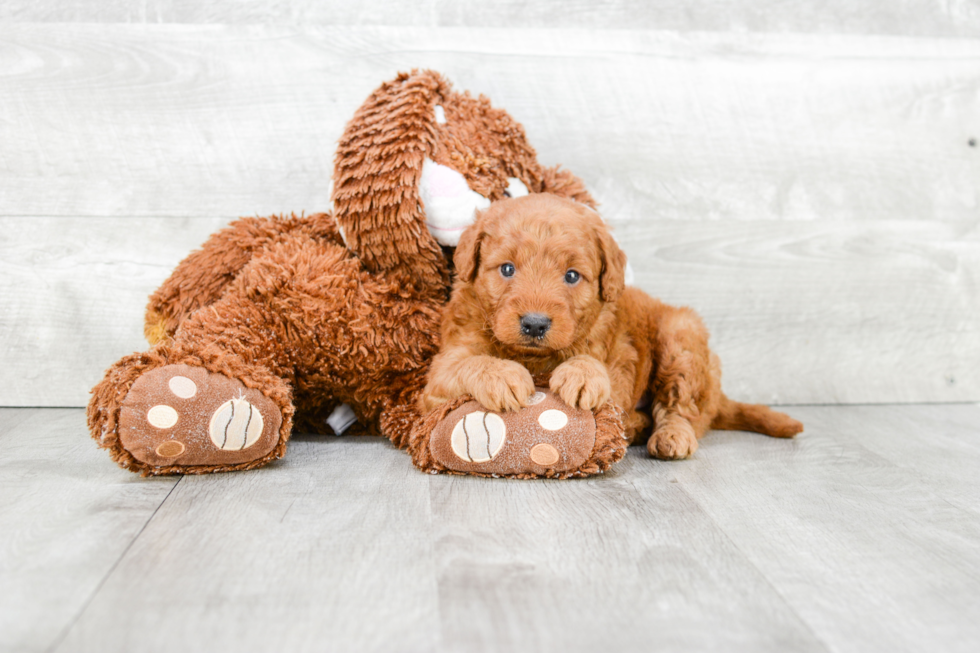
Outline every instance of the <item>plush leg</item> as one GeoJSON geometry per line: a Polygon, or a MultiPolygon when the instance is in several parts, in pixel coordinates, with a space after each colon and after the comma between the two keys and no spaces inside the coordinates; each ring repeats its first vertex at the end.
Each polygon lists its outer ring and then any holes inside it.
{"type": "Polygon", "coordinates": [[[254,256],[216,300],[182,320],[176,334],[147,353],[127,357],[112,367],[94,393],[89,411],[91,435],[125,467],[145,474],[198,473],[257,467],[283,455],[296,406],[308,417],[321,408],[326,397],[352,405],[358,416],[375,429],[384,407],[419,383],[424,376],[424,362],[435,353],[439,306],[394,295],[388,285],[363,272],[345,248],[304,233],[285,234],[259,255],[254,256]]]}
{"type": "Polygon", "coordinates": [[[431,473],[471,474],[483,476],[527,478],[558,478],[583,477],[603,472],[624,456],[628,443],[623,431],[622,410],[608,403],[594,411],[571,408],[552,392],[539,387],[528,406],[520,410],[500,413],[487,411],[469,396],[457,398],[428,413],[413,431],[409,449],[416,467],[431,473]]]}
{"type": "Polygon", "coordinates": [[[300,217],[252,217],[236,220],[210,237],[200,248],[189,255],[178,265],[167,280],[150,297],[145,316],[144,333],[151,345],[173,337],[180,323],[200,308],[212,304],[222,297],[229,285],[256,254],[263,252],[272,244],[291,234],[302,233],[342,247],[342,243],[333,217],[327,213],[300,217]]]}

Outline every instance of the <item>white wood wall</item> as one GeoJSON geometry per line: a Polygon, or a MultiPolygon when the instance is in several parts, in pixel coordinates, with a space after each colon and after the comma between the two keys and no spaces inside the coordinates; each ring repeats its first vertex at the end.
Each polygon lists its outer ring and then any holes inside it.
{"type": "Polygon", "coordinates": [[[975,0],[483,0],[375,0],[363,2],[328,0],[7,0],[0,7],[0,21],[127,23],[249,23],[260,24],[383,25],[429,27],[461,26],[514,28],[600,28],[692,31],[781,32],[833,34],[882,34],[948,37],[980,37],[980,4],[975,0]]]}
{"type": "Polygon", "coordinates": [[[335,142],[348,118],[373,88],[400,70],[428,66],[445,72],[459,87],[486,94],[522,122],[545,164],[563,163],[586,180],[617,229],[643,288],[672,302],[689,304],[703,313],[725,366],[725,388],[737,398],[775,403],[978,401],[980,392],[980,2],[953,0],[613,2],[297,2],[72,2],[5,0],[0,12],[0,405],[81,406],[104,368],[121,355],[146,347],[141,334],[144,301],[178,261],[212,232],[236,216],[326,209],[335,142]]]}

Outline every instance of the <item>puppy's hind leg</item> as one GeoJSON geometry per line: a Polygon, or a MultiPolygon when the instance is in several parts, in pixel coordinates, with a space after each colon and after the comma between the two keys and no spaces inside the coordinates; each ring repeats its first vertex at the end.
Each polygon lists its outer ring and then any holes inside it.
{"type": "Polygon", "coordinates": [[[695,312],[687,308],[666,307],[658,317],[654,350],[655,366],[650,388],[654,399],[653,410],[654,430],[646,446],[651,456],[664,459],[683,459],[693,454],[698,446],[698,439],[707,432],[720,402],[720,366],[717,358],[708,349],[708,332],[695,312]]]}

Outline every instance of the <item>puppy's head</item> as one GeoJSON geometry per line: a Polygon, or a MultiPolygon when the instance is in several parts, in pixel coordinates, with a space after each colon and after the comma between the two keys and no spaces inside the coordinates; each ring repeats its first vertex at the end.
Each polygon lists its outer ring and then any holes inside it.
{"type": "Polygon", "coordinates": [[[579,203],[548,194],[533,194],[524,197],[499,201],[480,213],[475,223],[462,234],[454,258],[459,286],[478,302],[496,341],[523,354],[543,354],[565,349],[588,336],[602,312],[615,302],[624,288],[625,255],[612,238],[607,227],[596,212],[579,203]]]}

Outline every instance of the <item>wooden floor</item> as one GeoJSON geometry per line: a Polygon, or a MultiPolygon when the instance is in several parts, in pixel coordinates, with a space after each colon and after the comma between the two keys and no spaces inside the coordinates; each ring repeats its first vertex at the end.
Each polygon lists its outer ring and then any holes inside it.
{"type": "Polygon", "coordinates": [[[514,481],[424,475],[413,468],[407,455],[377,438],[296,437],[285,460],[258,471],[201,477],[143,479],[118,469],[88,438],[81,409],[0,409],[0,651],[514,651],[833,651],[980,651],[980,406],[960,405],[791,407],[808,428],[795,442],[739,433],[712,433],[690,461],[668,463],[650,460],[637,447],[605,477],[580,481],[514,481]]]}

